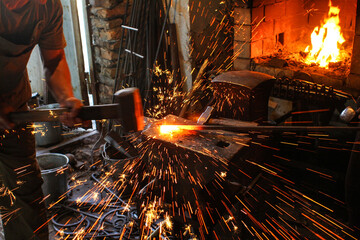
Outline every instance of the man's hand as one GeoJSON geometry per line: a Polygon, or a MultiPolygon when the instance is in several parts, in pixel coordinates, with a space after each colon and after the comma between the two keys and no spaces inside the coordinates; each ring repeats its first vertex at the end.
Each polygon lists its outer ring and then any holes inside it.
{"type": "Polygon", "coordinates": [[[69,108],[70,110],[70,112],[63,113],[60,117],[61,122],[65,124],[66,126],[73,127],[77,124],[83,123],[81,119],[77,117],[79,113],[79,111],[83,105],[81,101],[78,99],[74,97],[71,97],[66,99],[61,103],[60,102],[60,107],[69,108]]]}
{"type": "Polygon", "coordinates": [[[10,112],[14,111],[14,109],[10,106],[4,104],[0,104],[0,130],[12,129],[15,125],[15,124],[10,122],[7,116],[10,112]]]}

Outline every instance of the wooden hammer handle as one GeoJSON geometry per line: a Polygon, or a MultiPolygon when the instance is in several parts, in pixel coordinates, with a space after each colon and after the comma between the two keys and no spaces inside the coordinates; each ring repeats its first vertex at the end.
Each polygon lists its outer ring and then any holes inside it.
{"type": "MultiPolygon", "coordinates": [[[[59,121],[59,117],[65,112],[70,110],[66,108],[57,108],[55,109],[45,109],[28,111],[20,112],[14,112],[9,114],[9,120],[15,123],[36,122],[48,122],[59,121]]],[[[79,112],[78,117],[84,120],[92,120],[113,119],[120,118],[119,104],[105,104],[107,105],[86,106],[82,107],[79,112]]]]}

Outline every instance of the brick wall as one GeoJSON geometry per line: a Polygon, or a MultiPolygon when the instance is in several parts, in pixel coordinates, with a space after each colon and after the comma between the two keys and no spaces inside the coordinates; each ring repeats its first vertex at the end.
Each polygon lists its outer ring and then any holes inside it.
{"type": "Polygon", "coordinates": [[[357,8],[357,12],[355,34],[354,42],[353,47],[353,53],[351,62],[351,66],[350,73],[347,80],[347,87],[355,89],[360,90],[360,0],[357,0],[358,3],[357,8]]]}
{"type": "MultiPolygon", "coordinates": [[[[246,44],[242,53],[246,54],[250,51],[251,58],[262,56],[270,55],[282,49],[292,52],[296,52],[303,51],[310,42],[310,35],[314,28],[320,25],[321,21],[327,16],[329,0],[253,0],[252,6],[236,7],[234,15],[236,20],[235,33],[235,40],[234,47],[239,46],[250,38],[251,38],[251,48],[249,49],[246,44]],[[251,27],[251,31],[248,30],[250,21],[251,27]],[[251,20],[247,19],[250,14],[251,20]]],[[[339,6],[341,10],[340,13],[340,22],[345,38],[349,40],[345,45],[346,48],[351,50],[352,46],[355,24],[357,0],[332,0],[333,6],[339,6]]],[[[235,62],[235,68],[240,69],[247,66],[245,64],[236,64],[236,61],[239,63],[239,58],[244,63],[243,56],[239,56],[235,62]]]]}
{"type": "Polygon", "coordinates": [[[92,30],[92,42],[94,50],[95,68],[95,76],[98,83],[99,99],[99,103],[111,103],[112,98],[118,53],[120,42],[121,27],[125,13],[127,1],[119,0],[90,0],[91,8],[91,17],[90,15],[92,30]]]}
{"type": "MultiPolygon", "coordinates": [[[[310,42],[310,35],[314,28],[320,25],[323,19],[327,17],[329,0],[258,0],[254,0],[253,5],[252,17],[254,22],[253,27],[253,33],[252,46],[257,47],[261,45],[257,42],[262,41],[262,48],[252,52],[252,57],[265,55],[269,55],[275,52],[280,48],[293,52],[303,51],[310,42]]],[[[345,47],[350,48],[352,44],[352,40],[354,29],[356,0],[332,0],[333,6],[339,6],[341,10],[340,13],[340,22],[345,38],[349,39],[348,43],[345,47]]]]}

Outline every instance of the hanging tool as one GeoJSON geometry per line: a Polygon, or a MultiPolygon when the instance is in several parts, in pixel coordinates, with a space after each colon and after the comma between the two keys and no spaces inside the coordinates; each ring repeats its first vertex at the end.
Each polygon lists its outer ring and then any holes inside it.
{"type": "MultiPolygon", "coordinates": [[[[135,88],[128,88],[117,91],[114,96],[115,100],[115,104],[110,104],[91,106],[85,106],[81,108],[77,117],[81,118],[83,120],[91,120],[114,119],[119,119],[125,131],[129,132],[132,131],[139,131],[144,129],[144,120],[142,103],[139,89],[135,88]]],[[[20,112],[14,112],[9,114],[9,119],[16,124],[28,122],[46,122],[59,121],[59,117],[65,112],[69,112],[69,108],[59,108],[55,109],[45,109],[20,112]]]]}

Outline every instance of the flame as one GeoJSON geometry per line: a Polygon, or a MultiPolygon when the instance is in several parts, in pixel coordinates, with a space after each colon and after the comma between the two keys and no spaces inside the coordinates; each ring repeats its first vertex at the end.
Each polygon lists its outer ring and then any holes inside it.
{"type": "Polygon", "coordinates": [[[341,60],[340,51],[339,47],[345,42],[345,40],[341,32],[341,28],[339,25],[340,20],[339,15],[340,10],[338,7],[332,6],[331,0],[329,2],[329,7],[328,18],[324,22],[321,27],[315,27],[311,35],[311,39],[312,47],[308,46],[304,51],[308,54],[304,62],[308,64],[314,63],[318,64],[322,67],[327,68],[330,62],[336,62],[341,60]]]}

